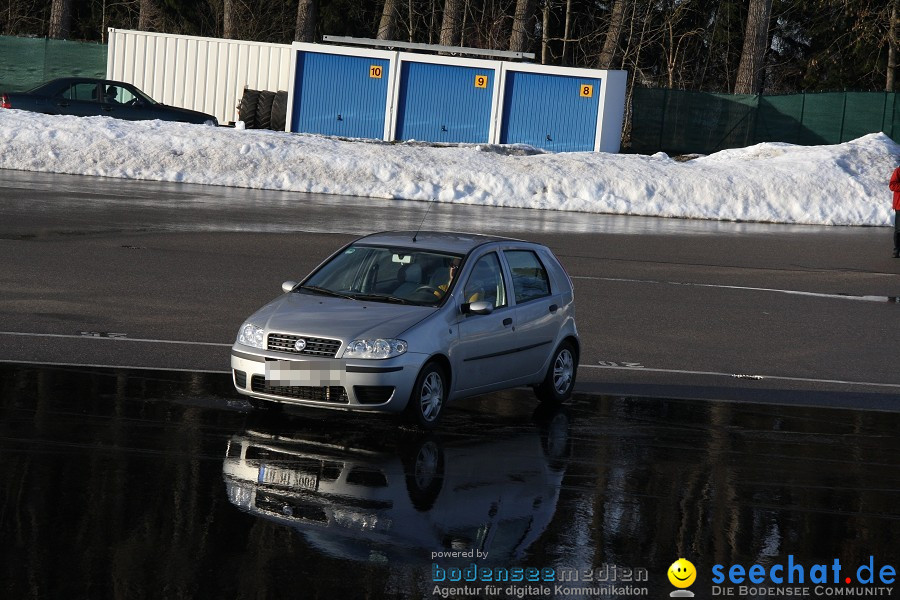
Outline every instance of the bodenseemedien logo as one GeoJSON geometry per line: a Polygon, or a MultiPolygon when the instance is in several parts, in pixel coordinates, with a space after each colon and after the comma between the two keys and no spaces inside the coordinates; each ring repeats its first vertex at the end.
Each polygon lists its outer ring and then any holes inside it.
{"type": "Polygon", "coordinates": [[[693,593],[687,589],[693,584],[696,579],[697,571],[693,564],[684,558],[678,558],[669,568],[667,572],[668,578],[671,584],[678,589],[670,593],[670,597],[694,597],[693,593]]]}

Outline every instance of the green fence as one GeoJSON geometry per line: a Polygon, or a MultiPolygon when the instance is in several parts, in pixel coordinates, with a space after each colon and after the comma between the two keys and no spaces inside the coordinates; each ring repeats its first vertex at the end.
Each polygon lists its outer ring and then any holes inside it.
{"type": "Polygon", "coordinates": [[[27,38],[0,36],[0,91],[22,91],[32,88],[45,81],[58,77],[72,76],[105,77],[107,57],[107,46],[103,44],[78,42],[40,38],[27,38]]]}
{"type": "Polygon", "coordinates": [[[845,92],[763,96],[719,94],[678,90],[635,88],[632,101],[631,151],[646,154],[662,151],[671,154],[701,153],[708,154],[727,148],[742,147],[762,142],[778,141],[804,145],[834,144],[852,140],[869,133],[883,132],[896,141],[900,138],[900,103],[896,93],[876,92],[845,92]]]}

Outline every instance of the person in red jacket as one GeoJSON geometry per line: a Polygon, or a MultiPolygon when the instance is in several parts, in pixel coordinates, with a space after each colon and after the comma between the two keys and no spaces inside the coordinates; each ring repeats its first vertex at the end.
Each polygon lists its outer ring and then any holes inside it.
{"type": "Polygon", "coordinates": [[[893,210],[895,211],[894,226],[894,244],[893,257],[896,258],[900,257],[900,219],[897,218],[900,217],[900,166],[893,173],[891,177],[889,186],[893,193],[893,210]]]}

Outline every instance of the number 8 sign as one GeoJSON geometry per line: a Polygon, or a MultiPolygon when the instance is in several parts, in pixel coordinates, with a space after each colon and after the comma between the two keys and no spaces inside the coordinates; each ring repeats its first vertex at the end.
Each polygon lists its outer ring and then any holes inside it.
{"type": "Polygon", "coordinates": [[[593,94],[593,85],[583,84],[580,87],[580,97],[592,98],[593,94]]]}

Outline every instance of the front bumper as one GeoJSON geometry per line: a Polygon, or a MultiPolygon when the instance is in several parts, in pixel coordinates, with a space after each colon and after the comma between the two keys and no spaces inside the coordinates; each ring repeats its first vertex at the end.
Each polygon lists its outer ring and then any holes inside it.
{"type": "Polygon", "coordinates": [[[232,347],[231,362],[233,383],[238,392],[253,398],[299,405],[348,410],[391,412],[400,412],[405,408],[418,374],[426,359],[426,355],[407,352],[401,356],[383,360],[335,359],[329,360],[330,368],[325,382],[309,381],[266,380],[268,362],[271,374],[274,364],[296,368],[299,378],[315,377],[316,369],[306,369],[307,365],[317,366],[322,362],[312,357],[287,356],[281,353],[259,350],[236,344],[232,347]]]}

